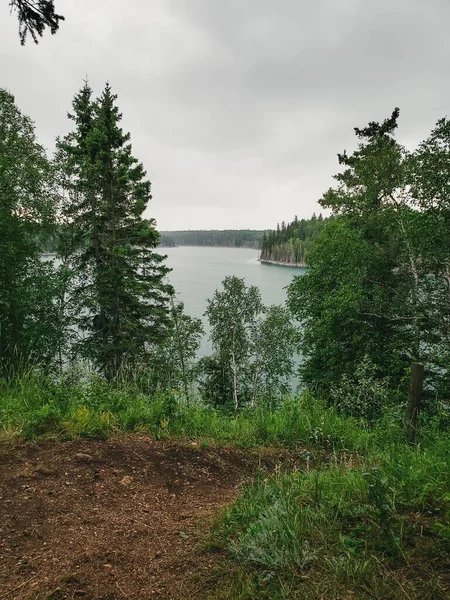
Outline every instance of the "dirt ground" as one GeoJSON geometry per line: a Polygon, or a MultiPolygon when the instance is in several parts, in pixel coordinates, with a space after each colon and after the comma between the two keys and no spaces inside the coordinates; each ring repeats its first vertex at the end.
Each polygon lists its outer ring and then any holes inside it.
{"type": "Polygon", "coordinates": [[[95,600],[187,599],[202,597],[202,581],[218,559],[212,554],[202,552],[198,543],[206,534],[212,516],[236,497],[240,484],[262,465],[271,468],[286,458],[283,453],[262,457],[248,451],[229,447],[204,449],[193,443],[185,444],[154,440],[148,437],[134,435],[101,441],[81,440],[66,442],[47,442],[0,446],[0,599],[62,600],[76,598],[95,600]]]}

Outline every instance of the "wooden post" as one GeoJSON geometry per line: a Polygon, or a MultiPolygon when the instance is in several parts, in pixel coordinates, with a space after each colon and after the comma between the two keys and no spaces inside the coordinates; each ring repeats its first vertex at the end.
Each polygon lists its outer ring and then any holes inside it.
{"type": "Polygon", "coordinates": [[[421,405],[424,376],[424,365],[420,363],[412,363],[411,366],[410,382],[408,400],[405,423],[406,435],[409,442],[414,443],[416,437],[418,420],[421,405]]]}

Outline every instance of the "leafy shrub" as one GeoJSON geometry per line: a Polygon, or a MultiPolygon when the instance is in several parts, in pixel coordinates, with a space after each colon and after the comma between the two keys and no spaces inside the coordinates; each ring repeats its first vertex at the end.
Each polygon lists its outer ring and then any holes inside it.
{"type": "Polygon", "coordinates": [[[388,378],[380,378],[376,368],[367,356],[359,363],[356,369],[354,377],[350,378],[348,375],[344,375],[341,379],[338,385],[333,386],[331,392],[334,405],[342,412],[351,416],[372,421],[381,416],[383,410],[390,402],[390,396],[388,378]]]}

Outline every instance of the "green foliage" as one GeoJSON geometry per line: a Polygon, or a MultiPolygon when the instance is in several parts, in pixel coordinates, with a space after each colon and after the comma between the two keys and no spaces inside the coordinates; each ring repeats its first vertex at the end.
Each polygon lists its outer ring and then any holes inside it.
{"type": "MultiPolygon", "coordinates": [[[[450,479],[449,442],[446,437],[433,434],[418,452],[404,444],[392,443],[388,436],[380,437],[368,454],[366,463],[352,468],[347,464],[331,465],[325,470],[300,471],[289,475],[277,474],[270,476],[260,474],[254,483],[246,485],[236,502],[215,524],[212,538],[215,547],[225,547],[239,574],[231,585],[231,595],[246,581],[247,597],[279,598],[342,597],[356,593],[356,597],[423,598],[423,571],[418,573],[415,566],[420,561],[422,569],[431,568],[441,554],[438,536],[445,537],[445,517],[450,479]],[[423,536],[433,540],[433,545],[425,544],[423,536]]],[[[435,590],[444,589],[444,581],[435,590]]],[[[438,599],[446,596],[437,594],[438,599]]]]}
{"type": "MultiPolygon", "coordinates": [[[[93,435],[94,424],[107,421],[109,435],[117,430],[129,431],[145,429],[159,436],[171,435],[177,437],[205,440],[215,443],[234,444],[242,446],[275,445],[294,447],[300,444],[325,449],[329,452],[367,451],[374,443],[376,436],[355,420],[341,415],[333,408],[326,409],[324,405],[307,395],[285,399],[275,408],[262,401],[253,409],[249,408],[230,414],[196,400],[187,405],[184,395],[176,390],[146,392],[146,372],[136,373],[131,382],[128,377],[109,382],[98,375],[69,371],[56,377],[45,375],[37,370],[27,372],[12,380],[0,380],[0,428],[30,437],[46,434],[59,435],[69,431],[74,435],[93,435]]],[[[389,423],[384,420],[380,430],[384,436],[388,430],[390,438],[401,437],[403,433],[401,420],[394,419],[389,423]]]]}
{"type": "Polygon", "coordinates": [[[231,397],[223,399],[223,404],[232,403],[236,410],[247,401],[247,388],[250,366],[250,358],[253,351],[254,341],[257,334],[258,318],[263,310],[261,295],[259,289],[255,286],[246,287],[244,280],[234,277],[226,277],[222,283],[223,291],[216,291],[212,299],[208,299],[206,313],[211,329],[211,342],[216,355],[216,359],[220,366],[222,374],[232,393],[231,397]]]}
{"type": "Polygon", "coordinates": [[[278,400],[289,393],[291,386],[291,381],[294,365],[294,350],[297,339],[297,332],[293,326],[291,317],[288,311],[280,306],[273,305],[266,308],[264,317],[259,324],[256,334],[255,343],[255,357],[252,366],[252,384],[253,406],[256,402],[256,398],[263,397],[266,402],[276,405],[278,400]]]}
{"type": "Polygon", "coordinates": [[[430,134],[428,138],[419,145],[418,149],[414,152],[410,162],[408,175],[412,185],[412,193],[415,199],[423,209],[432,209],[447,218],[450,205],[450,185],[447,174],[447,169],[450,158],[450,121],[447,117],[438,120],[435,127],[430,134]]]}
{"type": "Polygon", "coordinates": [[[331,388],[331,394],[334,405],[341,411],[352,416],[362,418],[371,421],[380,417],[383,411],[392,401],[392,394],[389,389],[389,382],[387,377],[383,378],[379,377],[374,366],[366,356],[357,366],[353,377],[346,375],[342,377],[339,384],[331,388]]]}
{"type": "Polygon", "coordinates": [[[53,183],[51,166],[42,147],[36,142],[33,122],[18,109],[12,95],[0,88],[0,372],[12,374],[32,363],[48,368],[57,346],[53,300],[57,291],[57,284],[51,264],[41,264],[40,251],[36,240],[38,231],[49,226],[53,217],[53,183]]]}
{"type": "Polygon", "coordinates": [[[352,378],[362,357],[366,355],[382,372],[399,376],[407,366],[407,357],[395,354],[401,339],[401,332],[389,321],[389,307],[395,275],[392,271],[390,261],[382,247],[373,248],[372,244],[364,238],[364,234],[360,227],[341,217],[329,223],[309,252],[309,271],[301,277],[296,277],[288,289],[288,304],[291,311],[302,325],[301,353],[304,358],[301,367],[302,378],[307,386],[329,392],[332,386],[338,384],[344,374],[352,378]]]}
{"type": "Polygon", "coordinates": [[[445,120],[440,121],[429,139],[410,155],[393,139],[399,113],[397,108],[382,124],[371,123],[364,129],[355,129],[358,140],[357,149],[350,155],[344,153],[338,157],[343,170],[335,176],[338,186],[323,195],[322,206],[333,209],[335,217],[314,241],[308,255],[309,271],[302,277],[297,277],[289,288],[289,308],[302,325],[301,353],[305,357],[301,367],[301,375],[305,384],[331,398],[331,390],[348,387],[365,355],[374,367],[377,378],[389,378],[390,390],[404,392],[404,377],[411,361],[423,362],[428,366],[427,394],[442,399],[448,397],[449,385],[448,352],[450,337],[448,278],[450,247],[446,233],[449,214],[443,195],[442,173],[449,158],[448,127],[445,120]]]}
{"type": "Polygon", "coordinates": [[[257,398],[263,398],[275,404],[280,397],[288,392],[293,369],[293,358],[296,335],[288,313],[283,307],[275,306],[267,308],[263,306],[259,289],[254,286],[246,287],[244,280],[233,276],[224,278],[222,291],[216,291],[212,299],[208,300],[206,313],[211,329],[211,339],[214,351],[214,355],[202,361],[201,365],[204,377],[202,387],[206,399],[216,405],[232,405],[235,410],[248,404],[255,407],[257,398]]]}
{"type": "Polygon", "coordinates": [[[445,503],[445,507],[443,511],[443,521],[436,521],[433,527],[433,531],[441,538],[446,546],[450,551],[450,493],[444,495],[443,499],[445,503]]]}
{"type": "Polygon", "coordinates": [[[187,401],[191,400],[195,393],[195,382],[197,374],[197,365],[196,356],[204,331],[201,320],[185,314],[183,302],[175,302],[172,297],[170,310],[171,326],[167,339],[156,350],[152,361],[148,368],[154,371],[154,379],[156,386],[161,385],[166,389],[182,388],[187,401]]]}
{"type": "Polygon", "coordinates": [[[155,252],[159,239],[154,220],[144,219],[143,214],[151,197],[150,188],[143,165],[133,158],[129,134],[125,134],[120,127],[121,116],[115,103],[116,99],[108,83],[99,100],[91,101],[92,91],[86,83],[73,100],[73,113],[70,117],[75,123],[75,130],[58,143],[59,152],[57,162],[66,197],[62,212],[65,219],[64,235],[58,245],[63,248],[61,253],[77,277],[72,294],[76,299],[73,309],[76,324],[83,333],[76,349],[109,378],[115,377],[119,371],[141,364],[153,355],[157,347],[167,336],[170,325],[168,301],[173,289],[164,281],[169,269],[164,266],[164,257],[155,252]]]}
{"type": "Polygon", "coordinates": [[[264,232],[261,247],[261,260],[265,260],[290,264],[305,265],[307,258],[307,254],[312,241],[322,230],[324,226],[329,219],[323,219],[321,213],[318,218],[314,213],[311,219],[304,219],[298,220],[296,216],[293,222],[286,224],[282,222],[281,229],[278,224],[276,231],[264,232]]]}

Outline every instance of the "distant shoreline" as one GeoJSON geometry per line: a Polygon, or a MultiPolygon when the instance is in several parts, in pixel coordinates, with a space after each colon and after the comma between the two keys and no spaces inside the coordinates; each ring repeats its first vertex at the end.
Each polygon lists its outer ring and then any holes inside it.
{"type": "Polygon", "coordinates": [[[216,248],[239,249],[246,249],[258,251],[260,250],[259,248],[250,246],[222,245],[204,245],[194,244],[196,245],[190,244],[179,244],[173,246],[163,245],[159,245],[158,248],[180,248],[184,247],[195,248],[216,248]]]}
{"type": "Polygon", "coordinates": [[[265,259],[258,258],[258,259],[261,263],[266,264],[285,267],[298,268],[305,268],[308,266],[304,263],[294,263],[282,262],[265,259]]]}

